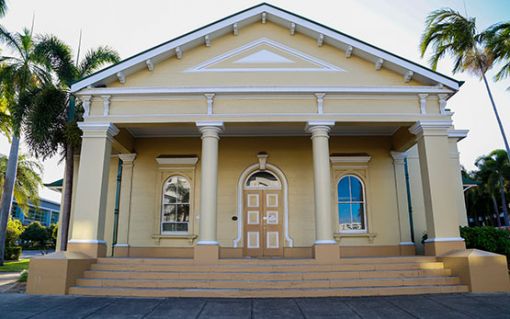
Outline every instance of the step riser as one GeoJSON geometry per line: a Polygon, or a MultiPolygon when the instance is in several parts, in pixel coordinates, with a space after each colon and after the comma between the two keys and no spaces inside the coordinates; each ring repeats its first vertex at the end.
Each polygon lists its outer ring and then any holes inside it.
{"type": "Polygon", "coordinates": [[[443,278],[426,278],[410,280],[366,280],[332,281],[328,280],[314,281],[252,281],[162,281],[136,280],[109,280],[81,279],[77,281],[77,286],[100,287],[133,288],[194,288],[241,289],[277,289],[300,288],[345,288],[368,287],[388,287],[411,286],[450,285],[460,284],[458,278],[448,277],[443,278]]]}
{"type": "Polygon", "coordinates": [[[443,263],[439,262],[432,263],[422,263],[390,264],[342,265],[314,265],[276,266],[272,265],[262,266],[223,266],[225,267],[196,265],[190,266],[184,266],[148,265],[133,265],[99,264],[93,264],[91,270],[108,270],[131,271],[165,271],[188,272],[277,272],[305,272],[328,271],[365,271],[388,270],[403,270],[426,269],[443,269],[443,263]]]}
{"type": "MultiPolygon", "coordinates": [[[[189,265],[194,264],[193,259],[181,259],[149,258],[120,258],[109,257],[105,258],[99,258],[97,262],[101,264],[131,264],[146,264],[169,265],[189,265]]],[[[337,262],[340,264],[348,264],[401,263],[418,263],[437,262],[437,257],[426,257],[420,256],[418,257],[390,257],[384,258],[376,257],[372,258],[368,257],[358,258],[342,258],[337,262]]],[[[230,265],[234,264],[253,265],[264,265],[268,264],[281,265],[306,264],[315,264],[317,263],[315,259],[222,259],[217,263],[220,265],[230,265]]]]}
{"type": "Polygon", "coordinates": [[[75,295],[106,296],[126,296],[149,297],[196,297],[219,298],[258,298],[262,297],[271,298],[315,297],[350,297],[354,296],[403,295],[442,293],[462,293],[468,291],[466,286],[412,287],[389,287],[350,289],[345,289],[303,290],[297,289],[293,290],[289,289],[285,290],[266,290],[262,289],[258,290],[208,290],[204,289],[196,290],[173,290],[157,289],[99,288],[77,287],[71,287],[69,293],[75,295]]]}
{"type": "MultiPolygon", "coordinates": [[[[408,278],[428,276],[450,276],[452,272],[448,269],[434,269],[430,270],[418,270],[384,271],[345,272],[326,272],[302,273],[214,273],[214,279],[249,280],[297,280],[320,279],[352,279],[375,278],[408,278]]],[[[211,273],[164,272],[135,272],[113,271],[87,271],[84,275],[85,278],[96,278],[133,279],[160,279],[158,280],[173,279],[206,280],[212,277],[211,273]]]]}

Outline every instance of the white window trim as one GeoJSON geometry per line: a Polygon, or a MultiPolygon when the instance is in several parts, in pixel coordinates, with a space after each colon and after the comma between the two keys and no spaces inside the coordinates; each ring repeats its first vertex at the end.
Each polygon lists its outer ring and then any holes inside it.
{"type": "MultiPolygon", "coordinates": [[[[336,184],[336,207],[338,219],[338,232],[342,234],[349,233],[368,233],[367,205],[367,200],[365,188],[365,182],[358,176],[354,174],[350,173],[339,177],[336,184]],[[338,204],[343,204],[354,204],[359,203],[363,204],[363,215],[364,229],[360,230],[344,230],[340,229],[340,216],[338,206],[338,204]],[[339,201],[338,198],[339,194],[338,193],[338,186],[341,180],[347,177],[352,177],[357,179],[361,184],[363,197],[364,201],[339,201]]],[[[350,197],[352,200],[352,189],[353,188],[349,187],[351,193],[350,197]]],[[[352,219],[352,207],[351,209],[351,221],[352,219]]]]}

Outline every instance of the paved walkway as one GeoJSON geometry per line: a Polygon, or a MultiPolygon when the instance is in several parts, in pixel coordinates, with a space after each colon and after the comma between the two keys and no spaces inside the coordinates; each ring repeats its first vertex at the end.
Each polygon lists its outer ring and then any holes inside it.
{"type": "Polygon", "coordinates": [[[195,318],[289,318],[293,319],[304,318],[387,318],[395,319],[404,318],[510,318],[510,294],[469,294],[380,297],[334,298],[272,299],[192,299],[168,298],[162,299],[77,297],[73,296],[36,296],[20,294],[1,294],[0,299],[0,318],[7,318],[170,318],[174,319],[195,318]]]}
{"type": "MultiPolygon", "coordinates": [[[[20,275],[20,273],[16,272],[0,272],[0,293],[5,291],[10,288],[12,283],[15,283],[18,279],[20,275]]],[[[1,300],[0,303],[1,305],[1,300]]]]}

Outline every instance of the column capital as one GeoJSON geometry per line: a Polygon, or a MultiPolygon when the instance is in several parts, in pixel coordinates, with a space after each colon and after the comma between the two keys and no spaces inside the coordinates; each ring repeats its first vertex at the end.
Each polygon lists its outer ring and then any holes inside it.
{"type": "Polygon", "coordinates": [[[335,125],[335,121],[310,121],[306,123],[305,131],[311,133],[312,133],[312,138],[315,137],[321,136],[325,137],[329,137],[329,132],[334,125],[335,125]]]}
{"type": "Polygon", "coordinates": [[[202,122],[196,122],[196,125],[199,130],[202,134],[202,138],[207,137],[214,137],[219,138],[218,134],[224,130],[224,123],[221,121],[215,121],[213,122],[209,121],[206,121],[202,122]]]}
{"type": "Polygon", "coordinates": [[[394,163],[394,164],[398,164],[403,165],[405,160],[407,157],[407,152],[404,152],[390,151],[390,153],[393,159],[394,163]]]}
{"type": "Polygon", "coordinates": [[[410,133],[419,136],[417,137],[424,136],[448,136],[448,131],[452,126],[452,120],[440,120],[438,121],[418,121],[408,129],[410,133]]]}
{"type": "Polygon", "coordinates": [[[469,130],[455,129],[451,129],[449,130],[448,131],[448,137],[457,139],[457,141],[461,141],[462,139],[466,138],[469,132],[469,130]]]}
{"type": "Polygon", "coordinates": [[[115,125],[111,123],[95,123],[79,122],[78,126],[83,132],[82,138],[104,138],[111,139],[119,133],[119,129],[115,125]]]}
{"type": "Polygon", "coordinates": [[[224,130],[224,126],[223,122],[196,122],[196,125],[199,130],[202,134],[202,139],[208,137],[215,138],[219,139],[219,133],[220,133],[224,130]]]}
{"type": "Polygon", "coordinates": [[[137,155],[136,153],[129,153],[127,154],[120,154],[118,155],[120,159],[123,163],[123,165],[126,164],[132,164],[135,159],[137,155]]]}

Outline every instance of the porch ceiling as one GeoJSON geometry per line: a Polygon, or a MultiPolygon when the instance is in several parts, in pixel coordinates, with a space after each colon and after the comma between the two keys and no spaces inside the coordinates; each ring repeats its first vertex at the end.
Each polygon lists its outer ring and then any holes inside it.
{"type": "MultiPolygon", "coordinates": [[[[305,123],[226,123],[224,132],[220,135],[225,136],[306,136],[310,134],[305,132],[305,123]]],[[[136,138],[167,137],[199,137],[200,133],[194,124],[190,123],[182,123],[180,124],[154,125],[143,126],[141,125],[132,126],[126,125],[125,128],[136,138]]],[[[390,125],[379,125],[358,123],[354,124],[338,124],[333,127],[330,134],[332,136],[391,136],[402,126],[394,123],[390,125]]]]}

